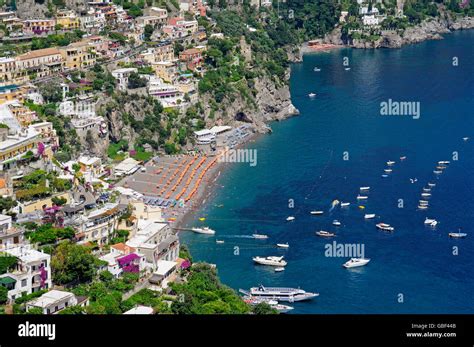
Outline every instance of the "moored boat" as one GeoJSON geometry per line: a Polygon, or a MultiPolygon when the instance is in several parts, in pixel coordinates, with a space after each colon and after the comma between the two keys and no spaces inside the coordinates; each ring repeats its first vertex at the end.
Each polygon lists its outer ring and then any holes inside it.
{"type": "Polygon", "coordinates": [[[286,221],[291,221],[295,220],[295,217],[294,216],[290,216],[286,218],[286,221]]]}
{"type": "Polygon", "coordinates": [[[214,230],[209,228],[210,227],[206,227],[198,228],[195,227],[191,229],[193,232],[203,234],[207,234],[211,235],[215,234],[215,232],[214,230]]]}
{"type": "Polygon", "coordinates": [[[390,226],[389,224],[383,223],[379,223],[375,225],[377,226],[376,227],[381,230],[386,231],[392,232],[394,231],[394,227],[390,226]]]}
{"type": "Polygon", "coordinates": [[[333,220],[332,224],[335,226],[341,226],[341,222],[337,220],[333,220]]]}
{"type": "Polygon", "coordinates": [[[317,236],[324,237],[333,237],[337,234],[329,232],[321,230],[322,231],[319,231],[315,232],[317,236]]]}
{"type": "Polygon", "coordinates": [[[279,248],[289,248],[289,244],[287,243],[279,243],[275,245],[279,248]]]}
{"type": "Polygon", "coordinates": [[[283,260],[284,256],[276,257],[278,256],[273,256],[263,257],[257,256],[252,258],[252,260],[258,264],[263,265],[272,266],[283,267],[287,265],[287,261],[283,260]]]}
{"type": "Polygon", "coordinates": [[[364,217],[366,219],[372,219],[376,217],[376,215],[374,214],[365,214],[364,217]]]}
{"type": "Polygon", "coordinates": [[[368,264],[370,261],[370,259],[360,258],[351,258],[350,260],[343,264],[343,267],[347,268],[351,268],[364,266],[368,264]]]}
{"type": "Polygon", "coordinates": [[[319,295],[319,293],[315,293],[307,292],[302,289],[291,288],[277,287],[264,287],[262,284],[258,287],[252,287],[248,291],[240,289],[239,292],[243,293],[243,294],[258,298],[265,298],[280,301],[292,302],[309,300],[319,295]]]}
{"type": "Polygon", "coordinates": [[[256,239],[268,239],[268,236],[263,234],[252,234],[252,237],[256,239]]]}
{"type": "Polygon", "coordinates": [[[317,211],[311,211],[310,214],[315,215],[321,215],[325,212],[319,210],[317,211]]]}

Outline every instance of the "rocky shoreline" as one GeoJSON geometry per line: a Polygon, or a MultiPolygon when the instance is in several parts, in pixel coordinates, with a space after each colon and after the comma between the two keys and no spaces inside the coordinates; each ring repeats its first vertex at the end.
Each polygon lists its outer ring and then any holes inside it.
{"type": "Polygon", "coordinates": [[[405,45],[417,43],[428,40],[438,40],[443,39],[442,34],[446,34],[458,30],[474,29],[474,17],[459,17],[454,20],[446,16],[446,17],[432,18],[423,22],[419,25],[414,27],[410,27],[401,32],[397,31],[382,31],[381,37],[374,41],[370,41],[362,39],[352,39],[344,40],[341,29],[337,28],[327,35],[322,42],[337,45],[342,45],[348,47],[365,49],[384,48],[399,48],[405,45]]]}

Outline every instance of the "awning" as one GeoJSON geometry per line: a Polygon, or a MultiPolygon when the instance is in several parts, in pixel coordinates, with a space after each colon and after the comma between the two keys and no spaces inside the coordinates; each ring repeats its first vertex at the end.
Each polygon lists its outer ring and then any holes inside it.
{"type": "Polygon", "coordinates": [[[15,284],[16,282],[16,280],[8,276],[0,278],[0,284],[5,285],[11,284],[15,284]]]}

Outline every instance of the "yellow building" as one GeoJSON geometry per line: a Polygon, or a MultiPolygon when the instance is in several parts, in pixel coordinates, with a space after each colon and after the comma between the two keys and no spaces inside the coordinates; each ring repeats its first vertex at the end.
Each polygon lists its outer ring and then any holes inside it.
{"type": "Polygon", "coordinates": [[[166,61],[164,62],[160,62],[152,63],[152,67],[154,70],[156,75],[160,78],[165,82],[170,83],[174,81],[178,71],[177,64],[173,61],[166,61]]]}
{"type": "Polygon", "coordinates": [[[27,81],[28,77],[26,71],[19,68],[16,59],[7,57],[0,57],[0,86],[8,86],[14,84],[21,84],[27,81]]]}
{"type": "Polygon", "coordinates": [[[29,127],[30,128],[23,129],[16,134],[10,136],[7,128],[0,128],[0,168],[3,169],[3,165],[7,163],[12,159],[19,158],[23,155],[37,147],[38,143],[40,139],[39,133],[34,129],[29,127]]]}
{"type": "Polygon", "coordinates": [[[69,30],[79,29],[80,27],[80,21],[78,17],[76,15],[74,11],[66,10],[62,11],[57,12],[56,20],[56,25],[60,25],[62,29],[69,30]]]}
{"type": "Polygon", "coordinates": [[[16,57],[17,65],[16,67],[19,72],[23,71],[30,75],[34,74],[36,78],[39,78],[51,75],[62,71],[64,67],[64,60],[60,51],[56,48],[46,48],[27,52],[16,57]]]}
{"type": "Polygon", "coordinates": [[[96,62],[96,56],[93,52],[87,41],[80,41],[71,44],[65,47],[61,47],[60,50],[62,56],[66,62],[66,69],[78,69],[94,65],[96,62]]]}

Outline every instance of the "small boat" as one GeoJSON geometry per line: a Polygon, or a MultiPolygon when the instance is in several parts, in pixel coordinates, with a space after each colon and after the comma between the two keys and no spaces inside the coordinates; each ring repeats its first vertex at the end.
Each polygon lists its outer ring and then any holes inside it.
{"type": "Polygon", "coordinates": [[[429,202],[425,200],[420,200],[419,203],[419,205],[424,206],[430,205],[429,204],[429,202]]]}
{"type": "Polygon", "coordinates": [[[440,165],[445,165],[443,166],[448,165],[450,164],[450,161],[438,161],[439,166],[440,165]]]}
{"type": "Polygon", "coordinates": [[[376,215],[374,214],[365,214],[364,218],[367,219],[372,219],[376,217],[376,215]]]}
{"type": "Polygon", "coordinates": [[[418,205],[417,208],[421,210],[429,209],[428,208],[428,206],[426,205],[418,205]]]}
{"type": "Polygon", "coordinates": [[[201,221],[205,221],[207,219],[203,217],[202,217],[198,219],[201,221]]]}
{"type": "Polygon", "coordinates": [[[383,223],[379,223],[375,225],[377,226],[376,227],[381,230],[386,231],[392,232],[394,231],[394,227],[390,226],[389,224],[383,223]]]}
{"type": "Polygon", "coordinates": [[[430,197],[431,195],[431,193],[422,193],[421,196],[424,197],[430,197]]]}
{"type": "Polygon", "coordinates": [[[310,93],[307,95],[311,98],[312,98],[316,97],[316,93],[310,93]]]}
{"type": "Polygon", "coordinates": [[[447,168],[447,166],[442,165],[440,166],[436,166],[436,169],[439,170],[443,170],[447,168]]]}
{"type": "Polygon", "coordinates": [[[212,235],[216,233],[215,232],[214,230],[209,228],[210,227],[205,227],[201,228],[192,228],[191,230],[196,233],[204,234],[208,234],[212,235]]]}
{"type": "Polygon", "coordinates": [[[368,264],[370,261],[370,259],[360,258],[351,258],[350,260],[343,264],[343,267],[347,268],[351,268],[364,266],[368,264]]]}
{"type": "Polygon", "coordinates": [[[442,171],[440,170],[434,170],[433,173],[438,174],[442,174],[442,171]]]}
{"type": "Polygon", "coordinates": [[[337,220],[333,220],[332,224],[335,226],[341,226],[341,222],[337,220]]]}
{"type": "Polygon", "coordinates": [[[252,258],[254,262],[255,262],[261,265],[283,267],[287,265],[287,261],[283,260],[284,256],[276,257],[278,256],[273,256],[263,257],[257,256],[252,258]]]}
{"type": "Polygon", "coordinates": [[[224,244],[225,243],[224,240],[216,240],[216,244],[224,244]]]}
{"type": "Polygon", "coordinates": [[[386,178],[389,176],[386,174],[382,174],[381,176],[382,178],[386,178]]]}
{"type": "Polygon", "coordinates": [[[341,207],[346,207],[350,205],[350,203],[348,202],[341,202],[340,206],[341,204],[341,207]]]}
{"type": "Polygon", "coordinates": [[[360,187],[360,191],[365,191],[370,190],[370,187],[360,187]]]}
{"type": "Polygon", "coordinates": [[[268,239],[268,236],[263,234],[252,234],[252,237],[256,239],[268,239]]]}
{"type": "Polygon", "coordinates": [[[455,233],[451,233],[447,234],[450,236],[448,237],[455,238],[464,238],[468,235],[466,233],[462,233],[459,232],[455,233]]]}
{"type": "Polygon", "coordinates": [[[318,72],[322,71],[321,70],[320,68],[316,67],[313,69],[313,71],[318,72]]]}
{"type": "Polygon", "coordinates": [[[261,303],[266,303],[272,308],[276,310],[280,313],[286,313],[294,309],[293,307],[287,305],[279,304],[277,300],[273,300],[265,298],[258,298],[250,296],[245,296],[244,298],[243,296],[243,301],[250,305],[254,306],[261,303]]]}
{"type": "Polygon", "coordinates": [[[291,221],[295,220],[295,217],[291,216],[290,216],[286,218],[286,221],[291,221]]]}
{"type": "Polygon", "coordinates": [[[325,212],[321,211],[311,211],[310,214],[313,215],[321,215],[325,212]]]}
{"type": "Polygon", "coordinates": [[[390,169],[384,169],[384,172],[386,173],[390,173],[394,170],[390,169]]]}
{"type": "Polygon", "coordinates": [[[285,270],[285,268],[283,267],[277,267],[273,270],[276,272],[281,272],[285,270]]]}
{"type": "Polygon", "coordinates": [[[317,236],[324,237],[332,237],[336,236],[335,233],[333,233],[325,231],[317,231],[316,234],[317,236]]]}
{"type": "Polygon", "coordinates": [[[439,223],[434,219],[426,218],[424,222],[425,225],[433,226],[433,227],[437,225],[439,223]]]}
{"type": "Polygon", "coordinates": [[[469,139],[469,137],[463,137],[463,141],[468,141],[469,139]]]}
{"type": "Polygon", "coordinates": [[[361,209],[365,209],[365,206],[361,205],[359,205],[358,208],[361,209]]]}
{"type": "Polygon", "coordinates": [[[368,199],[368,196],[358,195],[357,198],[359,200],[363,200],[368,199]]]}
{"type": "Polygon", "coordinates": [[[431,188],[423,188],[423,191],[426,192],[431,192],[431,188]]]}
{"type": "Polygon", "coordinates": [[[395,161],[389,161],[391,160],[387,161],[387,165],[390,166],[391,166],[395,164],[395,161]]]}
{"type": "Polygon", "coordinates": [[[433,187],[437,185],[434,183],[428,183],[428,186],[431,187],[433,187]]]}
{"type": "Polygon", "coordinates": [[[409,182],[414,183],[418,181],[417,178],[414,178],[409,180],[411,181],[409,182]]]}
{"type": "Polygon", "coordinates": [[[402,161],[406,159],[408,157],[404,156],[401,156],[403,157],[400,157],[401,162],[402,161]]]}
{"type": "Polygon", "coordinates": [[[289,248],[289,244],[288,243],[282,244],[284,243],[280,243],[276,244],[278,248],[285,248],[285,249],[289,248]]]}
{"type": "Polygon", "coordinates": [[[349,67],[346,67],[345,70],[348,71],[352,68],[349,67]]]}

